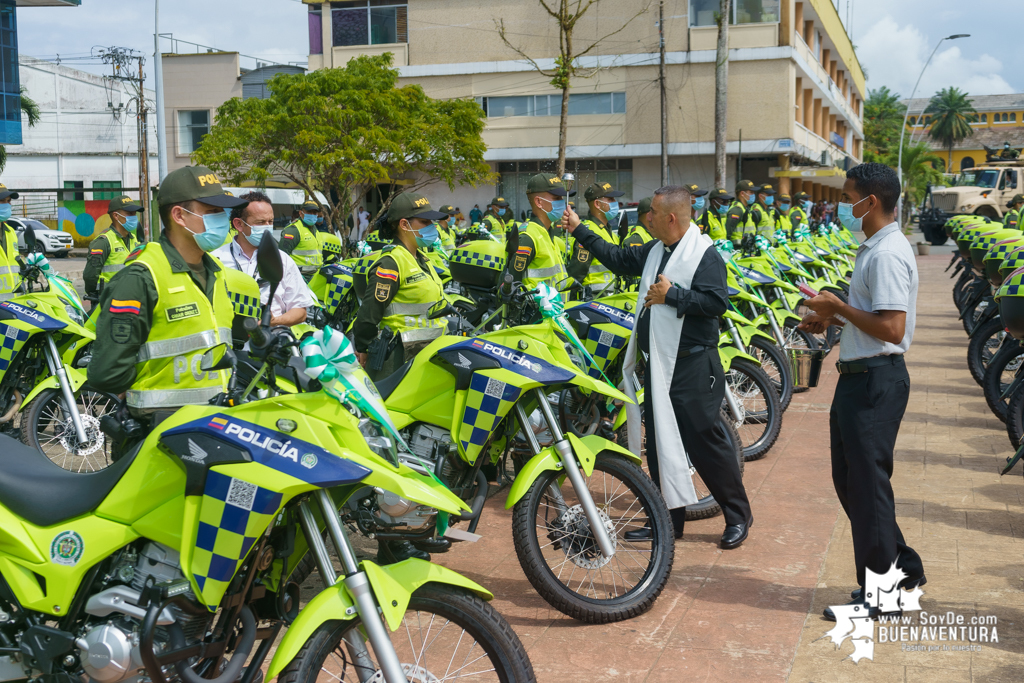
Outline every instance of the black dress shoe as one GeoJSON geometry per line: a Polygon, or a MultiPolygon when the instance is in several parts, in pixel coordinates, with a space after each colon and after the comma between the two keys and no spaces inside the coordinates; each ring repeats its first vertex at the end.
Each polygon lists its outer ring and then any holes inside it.
{"type": "MultiPolygon", "coordinates": [[[[846,605],[859,605],[864,608],[866,616],[872,619],[877,619],[879,615],[892,616],[897,616],[903,613],[901,611],[885,612],[881,612],[879,608],[870,606],[865,602],[858,598],[851,601],[846,605]]],[[[836,619],[835,614],[831,607],[826,607],[823,612],[824,619],[835,623],[836,619]]]]}
{"type": "MultiPolygon", "coordinates": [[[[923,576],[918,579],[916,578],[909,578],[901,581],[898,587],[910,591],[926,584],[928,580],[923,576]]],[[[863,588],[858,588],[851,592],[851,598],[855,600],[859,600],[862,599],[863,588]]]]}
{"type": "Polygon", "coordinates": [[[625,540],[630,541],[648,541],[653,540],[652,528],[647,523],[643,528],[626,531],[623,535],[625,540]]]}
{"type": "Polygon", "coordinates": [[[722,536],[720,546],[723,549],[734,549],[740,546],[746,539],[753,521],[752,515],[746,524],[742,524],[728,525],[725,530],[722,536]]]}
{"type": "MultiPolygon", "coordinates": [[[[653,536],[649,520],[642,528],[626,531],[623,535],[625,540],[630,541],[648,541],[653,540],[653,536]]],[[[679,541],[683,536],[683,527],[685,519],[685,508],[670,509],[673,525],[674,538],[679,541]]]]}

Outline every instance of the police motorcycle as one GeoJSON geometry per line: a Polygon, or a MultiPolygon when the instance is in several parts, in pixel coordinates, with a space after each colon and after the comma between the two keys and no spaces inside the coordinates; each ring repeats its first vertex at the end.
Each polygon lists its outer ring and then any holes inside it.
{"type": "Polygon", "coordinates": [[[57,465],[76,472],[86,472],[101,468],[109,462],[109,447],[99,428],[99,419],[116,406],[116,398],[91,389],[86,383],[85,369],[95,335],[87,323],[83,304],[71,282],[51,269],[44,256],[38,252],[34,232],[28,227],[25,236],[29,252],[21,273],[22,281],[18,291],[0,304],[0,334],[4,338],[0,356],[0,432],[19,437],[26,444],[42,452],[57,465]]]}
{"type": "MultiPolygon", "coordinates": [[[[1009,473],[1024,454],[1024,372],[1021,368],[1024,353],[1018,341],[1024,337],[1024,286],[1024,263],[1017,269],[1006,275],[995,293],[994,301],[999,310],[999,316],[1005,326],[1007,334],[1013,341],[1012,348],[1009,344],[1000,349],[1000,354],[1010,348],[1015,362],[1012,380],[1005,371],[1002,378],[1009,379],[1009,384],[1000,397],[1009,399],[1005,411],[1005,419],[1008,437],[1015,453],[1008,458],[1001,474],[1009,473]]],[[[990,372],[999,354],[986,371],[990,372]]]]}
{"type": "MultiPolygon", "coordinates": [[[[967,355],[968,367],[975,381],[982,385],[987,366],[1002,346],[1007,336],[999,312],[998,306],[994,301],[985,307],[979,316],[970,335],[967,355]]],[[[1003,283],[999,268],[1007,256],[1024,246],[1024,234],[1014,230],[1008,230],[996,235],[997,239],[987,246],[979,249],[971,248],[972,263],[995,290],[1003,283]]]]}
{"type": "MultiPolygon", "coordinates": [[[[128,449],[120,459],[102,472],[79,475],[57,469],[32,450],[0,436],[0,605],[7,621],[0,623],[8,677],[56,676],[62,680],[246,683],[267,679],[412,682],[467,677],[498,681],[535,681],[524,647],[506,621],[486,602],[493,597],[485,588],[451,570],[416,558],[386,566],[358,559],[349,538],[358,518],[381,514],[362,505],[379,491],[415,511],[408,519],[442,537],[468,508],[402,450],[379,399],[351,353],[324,360],[322,343],[312,336],[303,351],[317,363],[317,390],[248,402],[239,401],[234,353],[223,343],[202,355],[200,369],[224,377],[226,391],[205,406],[188,405],[140,435],[127,421],[108,416],[103,425],[112,438],[128,438],[128,449]],[[292,571],[308,553],[314,558],[325,587],[302,608],[292,571]],[[340,560],[340,572],[334,568],[325,538],[340,560]]],[[[267,315],[246,325],[254,350],[266,358],[282,353],[295,339],[269,327],[267,315]]],[[[260,250],[260,271],[275,289],[281,277],[280,256],[267,237],[260,250]]]]}

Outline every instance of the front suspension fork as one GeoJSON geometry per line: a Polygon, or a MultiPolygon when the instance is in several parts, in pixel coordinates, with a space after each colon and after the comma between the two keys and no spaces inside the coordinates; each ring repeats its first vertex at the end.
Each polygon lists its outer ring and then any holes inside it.
{"type": "Polygon", "coordinates": [[[47,343],[45,356],[52,374],[57,378],[62,394],[66,409],[71,418],[79,443],[84,444],[89,441],[67,373],[61,357],[51,336],[47,335],[46,339],[47,343]]]}

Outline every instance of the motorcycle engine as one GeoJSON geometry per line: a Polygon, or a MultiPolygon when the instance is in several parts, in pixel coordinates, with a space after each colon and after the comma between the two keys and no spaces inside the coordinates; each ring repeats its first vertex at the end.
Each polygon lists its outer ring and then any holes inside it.
{"type": "MultiPolygon", "coordinates": [[[[112,578],[117,583],[89,598],[84,612],[103,619],[92,623],[74,641],[80,652],[81,666],[89,678],[100,683],[118,683],[122,681],[147,679],[140,651],[141,624],[146,611],[137,605],[149,577],[156,583],[183,578],[179,563],[179,553],[166,546],[150,542],[139,552],[125,551],[112,571],[112,578]]],[[[172,619],[182,630],[187,643],[191,644],[203,636],[212,620],[212,615],[193,616],[172,605],[165,610],[157,624],[170,625],[172,619]]],[[[154,646],[159,651],[169,646],[169,635],[166,628],[157,628],[154,646]]],[[[170,682],[178,677],[171,666],[164,672],[170,682]]],[[[195,599],[190,590],[186,595],[195,599]]]]}

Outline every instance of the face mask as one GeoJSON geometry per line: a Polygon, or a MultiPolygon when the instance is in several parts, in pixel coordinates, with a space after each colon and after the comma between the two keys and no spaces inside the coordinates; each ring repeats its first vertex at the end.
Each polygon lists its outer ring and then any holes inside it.
{"type": "Polygon", "coordinates": [[[813,203],[810,201],[805,201],[801,204],[803,205],[803,209],[806,213],[810,213],[812,209],[813,203]]]}
{"type": "Polygon", "coordinates": [[[752,194],[748,195],[745,201],[746,205],[752,205],[754,202],[756,197],[752,194]]]}
{"type": "Polygon", "coordinates": [[[843,227],[851,231],[857,231],[861,230],[863,216],[858,218],[853,216],[853,207],[866,200],[866,197],[855,204],[845,203],[839,203],[837,206],[837,216],[843,227]]]}
{"type": "Polygon", "coordinates": [[[135,234],[139,223],[139,220],[137,216],[126,216],[123,226],[125,230],[133,235],[135,234]]]}
{"type": "Polygon", "coordinates": [[[780,204],[780,210],[784,212],[788,212],[790,209],[790,204],[788,204],[782,203],[784,204],[780,204]]]}
{"type": "Polygon", "coordinates": [[[259,246],[264,234],[273,229],[273,224],[265,225],[257,225],[255,226],[245,223],[249,227],[251,231],[249,235],[246,235],[246,239],[254,246],[259,246]]]}
{"type": "Polygon", "coordinates": [[[430,223],[419,230],[415,235],[416,242],[418,247],[423,248],[429,247],[437,240],[439,240],[439,234],[437,226],[435,223],[430,223]]]}
{"type": "Polygon", "coordinates": [[[12,206],[8,203],[0,204],[0,221],[4,221],[10,219],[12,215],[12,206]]]}
{"type": "Polygon", "coordinates": [[[204,224],[205,232],[199,233],[194,232],[185,225],[185,229],[192,233],[198,246],[205,252],[211,252],[223,245],[228,235],[229,225],[228,215],[222,212],[201,216],[182,207],[183,211],[202,218],[204,224]]]}
{"type": "Polygon", "coordinates": [[[614,221],[619,215],[620,211],[618,202],[610,202],[609,207],[604,213],[605,218],[609,223],[614,221]]]}
{"type": "Polygon", "coordinates": [[[552,223],[557,223],[561,221],[562,216],[566,209],[567,204],[565,199],[560,199],[551,201],[551,209],[546,213],[552,223]]]}
{"type": "Polygon", "coordinates": [[[317,218],[316,223],[317,226],[323,225],[324,221],[324,217],[321,216],[317,218]]]}
{"type": "Polygon", "coordinates": [[[765,201],[764,202],[766,206],[770,206],[773,205],[774,201],[774,196],[770,195],[769,195],[765,197],[765,201]]]}
{"type": "Polygon", "coordinates": [[[706,199],[703,195],[699,197],[695,197],[692,207],[696,212],[700,212],[705,208],[706,204],[706,199]]]}
{"type": "Polygon", "coordinates": [[[508,209],[504,208],[499,208],[498,213],[499,216],[504,216],[508,213],[508,209]]]}
{"type": "Polygon", "coordinates": [[[312,214],[304,214],[302,217],[302,221],[306,226],[311,227],[316,224],[317,220],[317,216],[312,214]]]}
{"type": "Polygon", "coordinates": [[[727,214],[728,210],[728,206],[724,204],[720,204],[716,206],[716,210],[718,214],[723,216],[727,214]]]}

